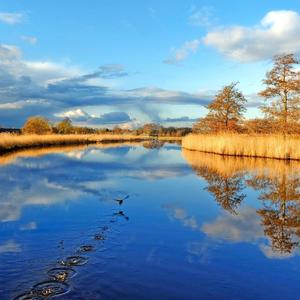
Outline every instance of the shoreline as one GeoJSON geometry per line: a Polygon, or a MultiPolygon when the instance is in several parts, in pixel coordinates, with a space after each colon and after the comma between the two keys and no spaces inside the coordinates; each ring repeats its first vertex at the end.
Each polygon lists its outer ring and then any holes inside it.
{"type": "Polygon", "coordinates": [[[222,156],[255,158],[266,159],[274,159],[288,161],[294,160],[299,162],[300,158],[300,136],[289,136],[285,137],[281,135],[258,135],[236,134],[231,134],[225,133],[223,134],[190,134],[182,138],[182,148],[187,150],[213,154],[222,156]]]}
{"type": "Polygon", "coordinates": [[[167,141],[180,141],[183,139],[180,137],[169,137],[163,136],[159,137],[155,137],[143,135],[140,136],[134,135],[77,135],[73,134],[69,135],[58,135],[53,134],[49,135],[23,135],[1,134],[0,137],[0,156],[17,151],[24,150],[43,148],[59,146],[69,146],[84,145],[113,143],[128,142],[141,142],[154,140],[167,141]]]}

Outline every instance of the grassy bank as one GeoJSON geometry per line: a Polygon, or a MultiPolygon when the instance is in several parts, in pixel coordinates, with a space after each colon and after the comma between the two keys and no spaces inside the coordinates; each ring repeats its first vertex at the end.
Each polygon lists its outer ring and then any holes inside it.
{"type": "MultiPolygon", "coordinates": [[[[114,134],[90,135],[79,135],[75,134],[67,135],[52,134],[46,135],[19,135],[7,134],[3,133],[5,134],[0,134],[0,154],[25,149],[46,147],[55,146],[76,145],[80,145],[96,143],[106,143],[129,142],[138,142],[152,140],[153,137],[145,135],[136,135],[122,134],[118,135],[114,134]]],[[[181,140],[181,138],[175,137],[158,137],[159,140],[167,141],[170,140],[181,140]]]]}
{"type": "Polygon", "coordinates": [[[58,146],[65,145],[75,145],[97,143],[101,142],[103,143],[108,142],[131,141],[144,141],[150,138],[145,136],[125,135],[57,135],[53,134],[47,135],[22,135],[0,134],[0,153],[4,153],[17,150],[24,149],[40,147],[58,146]]]}
{"type": "Polygon", "coordinates": [[[199,135],[195,134],[191,134],[184,137],[182,141],[182,147],[189,150],[195,150],[203,152],[218,154],[223,155],[266,158],[287,159],[293,159],[300,160],[300,137],[292,136],[285,137],[280,135],[255,135],[233,134],[199,135]]]}

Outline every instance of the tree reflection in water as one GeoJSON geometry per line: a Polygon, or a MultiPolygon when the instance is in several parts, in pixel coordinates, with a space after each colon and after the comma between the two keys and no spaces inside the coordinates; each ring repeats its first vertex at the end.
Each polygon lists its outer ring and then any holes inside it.
{"type": "Polygon", "coordinates": [[[239,214],[238,209],[241,203],[247,196],[241,192],[247,186],[259,192],[260,194],[258,199],[261,200],[261,208],[257,209],[256,213],[260,216],[265,236],[270,239],[271,246],[273,251],[281,254],[291,254],[300,244],[300,163],[271,160],[247,158],[225,157],[217,155],[203,153],[194,151],[190,151],[183,149],[183,155],[198,175],[205,179],[208,185],[206,189],[212,194],[217,202],[227,211],[234,214],[239,214]]]}
{"type": "Polygon", "coordinates": [[[261,192],[259,199],[263,201],[263,207],[256,212],[261,216],[265,234],[271,239],[273,250],[283,253],[291,253],[294,248],[300,244],[295,238],[300,236],[300,208],[299,203],[300,197],[300,193],[299,189],[300,185],[300,179],[297,175],[289,176],[289,174],[284,173],[282,174],[278,174],[278,177],[257,176],[253,176],[250,180],[247,180],[248,185],[261,192]]]}
{"type": "Polygon", "coordinates": [[[197,174],[206,180],[208,184],[206,188],[214,197],[215,199],[222,208],[233,214],[237,214],[237,211],[236,211],[240,204],[246,196],[246,195],[241,192],[244,188],[243,180],[243,176],[239,174],[236,174],[230,177],[224,176],[213,171],[206,167],[201,167],[197,169],[197,174]]]}

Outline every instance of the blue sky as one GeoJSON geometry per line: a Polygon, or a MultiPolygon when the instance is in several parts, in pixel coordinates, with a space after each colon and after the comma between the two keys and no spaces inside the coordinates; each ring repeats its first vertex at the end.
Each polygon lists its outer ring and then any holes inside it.
{"type": "Polygon", "coordinates": [[[300,53],[300,0],[274,1],[177,1],[173,0],[155,1],[88,0],[84,1],[56,0],[47,1],[31,0],[2,0],[0,4],[0,124],[6,126],[21,126],[29,115],[42,115],[54,121],[66,116],[70,116],[75,123],[92,126],[113,126],[119,123],[130,127],[153,121],[168,125],[191,125],[194,120],[205,113],[205,106],[219,89],[232,81],[240,81],[239,87],[249,99],[247,117],[259,116],[258,106],[263,102],[256,96],[261,87],[261,81],[267,69],[271,68],[271,59],[273,55],[286,52],[300,53]]]}

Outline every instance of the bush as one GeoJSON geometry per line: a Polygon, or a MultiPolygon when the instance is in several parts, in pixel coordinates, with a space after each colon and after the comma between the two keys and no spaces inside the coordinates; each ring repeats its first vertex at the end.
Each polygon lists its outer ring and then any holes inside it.
{"type": "Polygon", "coordinates": [[[52,131],[51,127],[48,121],[44,118],[43,117],[35,116],[36,117],[32,117],[28,118],[24,125],[22,129],[22,133],[27,134],[36,134],[40,135],[47,134],[51,133],[52,131]]]}

